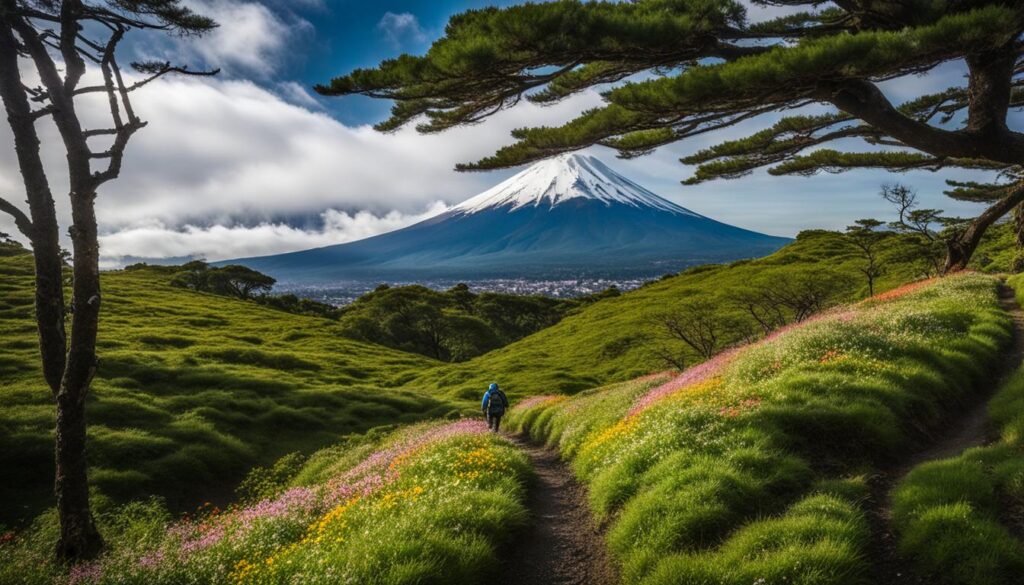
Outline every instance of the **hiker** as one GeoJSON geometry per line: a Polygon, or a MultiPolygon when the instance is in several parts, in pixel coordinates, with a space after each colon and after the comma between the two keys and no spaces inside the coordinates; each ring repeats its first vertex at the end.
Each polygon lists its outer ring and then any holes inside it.
{"type": "Polygon", "coordinates": [[[496,383],[491,383],[482,400],[482,409],[487,421],[489,429],[498,433],[501,419],[509,403],[506,396],[496,383]]]}

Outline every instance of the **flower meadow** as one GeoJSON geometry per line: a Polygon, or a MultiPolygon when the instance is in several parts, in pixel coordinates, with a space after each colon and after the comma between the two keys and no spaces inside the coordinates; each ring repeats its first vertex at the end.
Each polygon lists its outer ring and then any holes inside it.
{"type": "MultiPolygon", "coordinates": [[[[930,583],[949,585],[1010,585],[1019,583],[1024,572],[1024,544],[1018,539],[1024,518],[1024,366],[1007,380],[989,404],[990,427],[998,433],[998,440],[984,446],[972,448],[955,457],[926,463],[914,468],[895,489],[892,497],[893,523],[897,533],[899,550],[930,583]]],[[[1008,280],[1017,292],[1018,302],[1024,301],[1024,277],[1018,275],[1008,280]]]]}
{"type": "Polygon", "coordinates": [[[172,522],[157,504],[133,504],[101,518],[112,547],[96,562],[78,565],[68,572],[49,564],[49,547],[42,544],[53,530],[45,521],[13,542],[0,545],[11,556],[0,564],[0,583],[67,583],[71,585],[114,584],[196,584],[331,583],[378,584],[479,583],[497,567],[496,548],[528,520],[524,504],[524,486],[530,473],[527,457],[508,442],[489,433],[482,422],[465,420],[459,422],[422,424],[397,431],[375,446],[355,450],[328,450],[310,460],[291,485],[273,497],[223,510],[205,508],[195,517],[172,522]]]}
{"type": "Polygon", "coordinates": [[[756,343],[732,349],[671,379],[650,378],[564,399],[539,397],[510,411],[510,425],[559,448],[588,487],[593,513],[609,523],[607,543],[623,570],[624,583],[650,585],[784,583],[813,585],[870,583],[869,526],[863,507],[872,470],[908,452],[979,386],[1011,337],[1011,321],[997,303],[997,279],[966,273],[937,281],[912,284],[781,330],[756,343]]]}

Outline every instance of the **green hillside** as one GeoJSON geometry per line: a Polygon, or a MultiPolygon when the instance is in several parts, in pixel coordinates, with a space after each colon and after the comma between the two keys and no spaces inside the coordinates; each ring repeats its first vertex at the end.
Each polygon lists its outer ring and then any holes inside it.
{"type": "MultiPolygon", "coordinates": [[[[489,381],[501,381],[514,399],[533,394],[579,391],[669,368],[653,351],[661,343],[655,317],[694,298],[706,300],[714,314],[751,322],[735,302],[739,292],[786,282],[828,282],[834,293],[828,302],[850,300],[866,294],[859,259],[839,233],[807,231],[791,245],[770,257],[723,266],[699,267],[631,292],[582,306],[559,323],[505,347],[461,364],[447,364],[377,345],[350,340],[343,334],[348,323],[285,313],[243,301],[171,287],[164,271],[146,269],[104,274],[105,301],[99,348],[101,364],[89,407],[91,480],[102,493],[122,501],[151,493],[166,498],[172,509],[186,509],[200,501],[223,501],[248,469],[294,451],[309,452],[349,433],[359,433],[381,424],[400,424],[469,408],[489,381]]],[[[31,517],[51,503],[53,406],[39,371],[32,310],[31,256],[7,247],[0,266],[0,463],[20,472],[0,479],[0,497],[19,504],[2,508],[0,524],[31,517]]],[[[876,286],[880,291],[916,277],[920,267],[894,239],[888,250],[884,273],[876,286]]],[[[1009,264],[1010,233],[1000,228],[978,254],[979,266],[1001,268],[1009,264]]],[[[702,359],[689,352],[687,366],[702,359]]]]}
{"type": "MultiPolygon", "coordinates": [[[[1014,334],[1011,320],[997,300],[997,280],[983,275],[957,275],[931,283],[913,283],[870,300],[826,314],[755,344],[725,353],[652,390],[635,384],[570,396],[553,396],[526,401],[513,410],[512,425],[560,451],[587,487],[594,514],[608,522],[607,544],[623,569],[623,583],[643,585],[789,583],[812,585],[855,585],[873,583],[883,559],[871,523],[873,477],[931,440],[975,394],[984,394],[1014,334]]],[[[970,521],[940,523],[934,516],[930,526],[917,527],[912,539],[936,557],[952,550],[925,537],[970,521]]],[[[940,487],[960,476],[933,477],[932,485],[940,487]]],[[[1018,479],[1021,459],[1019,451],[1010,455],[1018,479]]],[[[1010,583],[1005,578],[957,583],[1010,583]]],[[[1020,569],[1019,554],[1003,567],[1020,569]]]]}
{"type": "MultiPolygon", "coordinates": [[[[968,274],[909,284],[863,302],[842,306],[717,357],[678,376],[652,376],[576,394],[537,397],[514,406],[510,425],[556,448],[588,490],[590,511],[607,526],[606,543],[626,585],[788,583],[807,585],[860,585],[874,582],[878,563],[872,527],[872,477],[929,442],[973,395],[984,391],[1013,337],[1012,320],[997,299],[998,279],[986,275],[968,274]]],[[[531,463],[520,446],[488,433],[479,420],[418,424],[389,433],[377,432],[322,450],[280,478],[265,475],[262,492],[223,511],[206,509],[194,518],[174,519],[153,503],[101,509],[100,523],[113,544],[106,554],[71,571],[52,562],[53,518],[48,516],[10,542],[0,566],[0,582],[97,584],[274,583],[473,584],[492,582],[529,521],[531,463]]],[[[976,566],[993,567],[990,580],[948,579],[948,583],[1013,583],[1021,547],[984,516],[996,502],[989,488],[972,518],[972,494],[957,495],[988,481],[1019,495],[1020,377],[995,405],[1005,442],[973,457],[1003,464],[992,471],[969,460],[971,477],[931,470],[931,482],[909,495],[939,511],[913,506],[910,536],[928,530],[945,540],[913,539],[936,568],[967,574],[976,566]],[[976,547],[968,566],[945,543],[966,542],[976,547]],[[989,555],[983,541],[989,533],[1001,537],[1000,548],[989,555]],[[955,534],[941,529],[956,525],[965,529],[955,534]],[[947,506],[944,497],[968,498],[947,506]]]]}
{"type": "MultiPolygon", "coordinates": [[[[123,499],[155,494],[167,498],[174,509],[187,508],[206,500],[223,500],[253,465],[267,463],[290,451],[311,451],[350,433],[360,433],[378,425],[403,423],[441,415],[450,409],[445,403],[424,394],[392,389],[434,363],[425,358],[343,338],[335,322],[280,312],[246,302],[168,287],[165,275],[144,271],[104,273],[104,307],[99,346],[100,366],[89,406],[89,452],[92,468],[90,480],[103,494],[123,499]]],[[[0,501],[17,504],[0,507],[0,524],[34,515],[51,503],[53,406],[51,394],[41,378],[32,309],[32,257],[9,249],[0,260],[0,467],[18,472],[0,474],[0,501]]]]}
{"type": "Polygon", "coordinates": [[[556,299],[547,297],[485,292],[475,293],[464,283],[445,291],[436,291],[420,285],[396,286],[382,285],[339,310],[341,330],[349,337],[450,362],[460,362],[478,356],[533,334],[558,322],[569,312],[613,294],[614,290],[601,294],[572,299],[556,299]]]}
{"type": "MultiPolygon", "coordinates": [[[[664,342],[656,321],[659,315],[699,299],[709,305],[706,309],[718,316],[745,322],[750,332],[757,334],[758,326],[737,302],[744,292],[802,283],[811,286],[819,283],[834,291],[830,303],[850,301],[867,296],[867,285],[859,269],[864,263],[847,240],[836,232],[808,231],[777,253],[764,258],[725,265],[698,267],[585,308],[555,325],[522,340],[462,364],[434,368],[409,383],[406,388],[466,399],[474,399],[489,382],[498,381],[515,397],[553,393],[571,393],[670,368],[654,351],[664,342]]],[[[883,273],[876,285],[876,293],[920,277],[922,264],[907,254],[906,244],[894,237],[883,246],[883,273]]],[[[1007,270],[1013,250],[1008,228],[996,228],[976,255],[975,262],[979,269],[1007,270]]],[[[700,356],[684,347],[687,366],[703,360],[700,356]]],[[[721,345],[743,340],[734,334],[721,345]]]]}

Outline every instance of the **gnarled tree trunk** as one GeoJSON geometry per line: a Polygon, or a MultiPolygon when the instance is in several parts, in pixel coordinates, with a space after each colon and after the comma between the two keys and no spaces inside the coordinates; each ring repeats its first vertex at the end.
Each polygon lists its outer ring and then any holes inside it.
{"type": "MultiPolygon", "coordinates": [[[[94,557],[104,546],[90,509],[85,448],[86,434],[85,401],[96,363],[95,344],[99,312],[98,249],[95,216],[92,208],[94,195],[87,150],[70,151],[73,220],[72,236],[75,256],[74,281],[74,311],[70,348],[68,344],[65,323],[64,278],[55,205],[40,154],[40,141],[34,125],[36,118],[24,90],[18,66],[19,49],[10,15],[11,6],[7,2],[0,11],[0,93],[13,134],[15,150],[24,182],[31,217],[19,221],[19,228],[29,239],[33,249],[35,268],[35,310],[43,374],[56,402],[55,455],[55,493],[61,533],[56,552],[62,558],[72,560],[94,557]]],[[[62,132],[75,131],[74,110],[71,106],[58,122],[62,132]]],[[[84,137],[77,141],[84,146],[84,137]]]]}
{"type": "Polygon", "coordinates": [[[944,273],[948,274],[966,269],[971,258],[987,229],[994,223],[1016,207],[1024,203],[1024,182],[1020,182],[1009,187],[1005,196],[978,216],[965,228],[947,241],[947,256],[944,273]]]}
{"type": "MultiPolygon", "coordinates": [[[[57,397],[56,470],[57,507],[62,521],[58,554],[64,558],[92,558],[103,548],[103,540],[95,524],[90,505],[87,476],[85,403],[97,366],[96,345],[100,307],[99,254],[96,221],[93,204],[95,193],[88,191],[71,193],[73,224],[71,234],[74,255],[71,340],[68,349],[66,366],[57,397]]],[[[81,179],[89,180],[87,172],[81,179]]]]}

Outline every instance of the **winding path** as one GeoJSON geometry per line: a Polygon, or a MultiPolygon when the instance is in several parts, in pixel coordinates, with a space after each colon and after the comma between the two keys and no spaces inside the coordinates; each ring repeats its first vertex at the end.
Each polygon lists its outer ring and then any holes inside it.
{"type": "Polygon", "coordinates": [[[618,575],[610,558],[599,527],[595,524],[589,510],[585,491],[555,451],[534,445],[520,436],[509,436],[511,440],[528,455],[535,473],[535,480],[529,489],[528,506],[533,517],[531,526],[521,534],[506,555],[501,573],[494,582],[500,585],[617,585],[618,575]]]}
{"type": "Polygon", "coordinates": [[[987,444],[992,438],[987,409],[989,399],[1024,361],[1024,313],[1015,298],[1013,289],[1001,284],[999,292],[999,304],[1013,318],[1013,339],[998,368],[993,374],[991,385],[974,397],[974,401],[965,407],[963,414],[952,420],[935,434],[930,444],[877,475],[872,482],[872,500],[871,520],[873,531],[872,559],[876,568],[873,582],[879,585],[923,583],[920,579],[909,572],[905,562],[899,558],[896,548],[896,537],[891,530],[891,498],[893,489],[914,468],[924,463],[956,456],[970,448],[987,444]]]}
{"type": "MultiPolygon", "coordinates": [[[[508,438],[528,455],[536,475],[528,497],[528,506],[533,518],[532,524],[516,541],[506,555],[501,572],[494,581],[498,585],[616,585],[619,581],[615,567],[608,555],[601,531],[590,514],[585,491],[555,451],[534,445],[520,435],[508,438]]],[[[988,399],[1024,361],[1024,312],[1015,299],[1013,290],[1004,285],[999,288],[1000,304],[1013,318],[1013,339],[992,379],[992,384],[983,392],[979,392],[961,414],[935,433],[927,446],[878,473],[872,480],[871,522],[873,533],[871,556],[875,568],[872,582],[879,585],[924,583],[911,573],[896,553],[896,539],[891,529],[891,494],[893,489],[910,470],[926,462],[955,456],[969,448],[986,444],[991,438],[987,410],[988,399]]]]}

